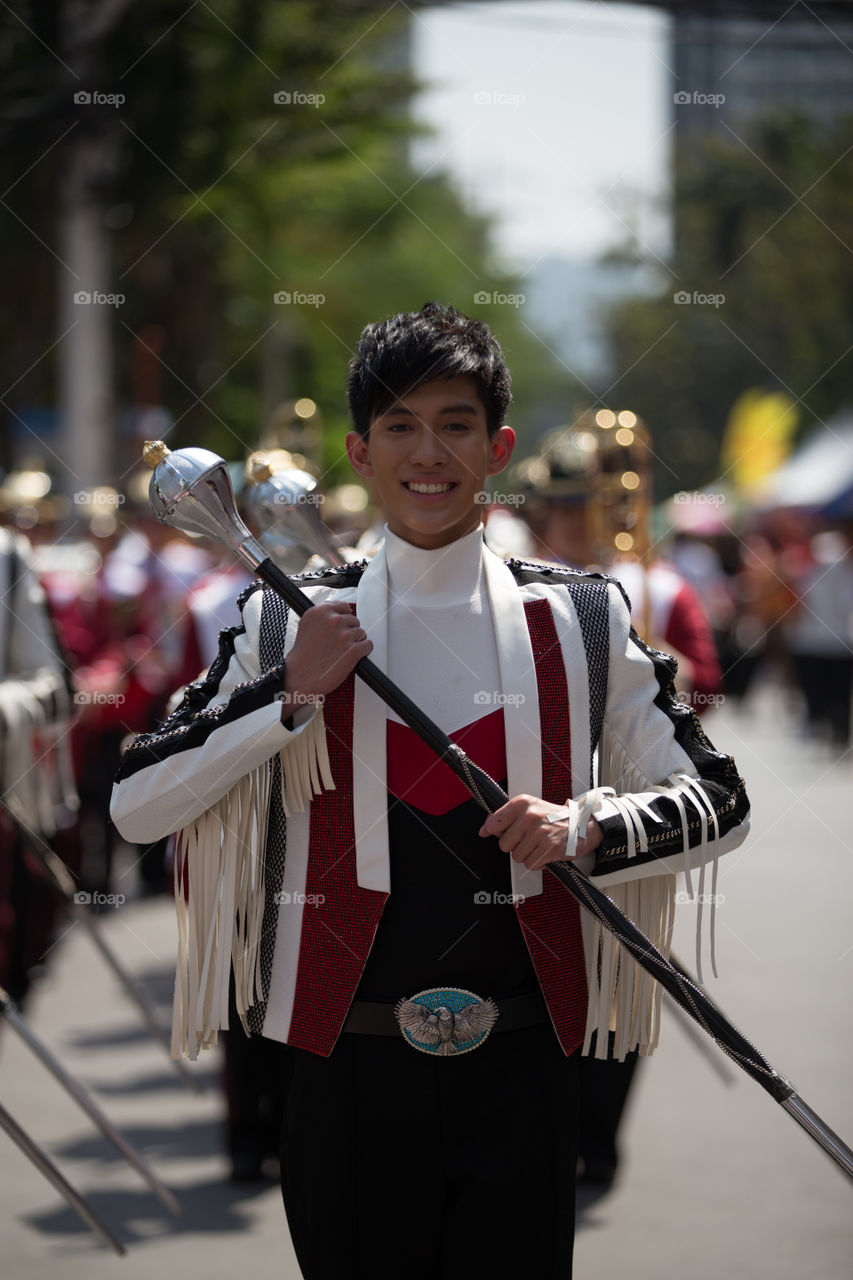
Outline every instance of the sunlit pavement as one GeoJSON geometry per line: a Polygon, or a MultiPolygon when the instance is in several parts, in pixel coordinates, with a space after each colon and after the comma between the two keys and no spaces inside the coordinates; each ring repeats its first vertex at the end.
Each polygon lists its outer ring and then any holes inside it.
{"type": "MultiPolygon", "coordinates": [[[[617,1274],[616,1268],[628,1268],[635,1280],[674,1276],[700,1280],[727,1275],[743,1280],[849,1279],[853,1257],[853,1186],[770,1096],[731,1063],[732,1083],[725,1085],[669,1015],[664,1025],[660,1050],[641,1067],[624,1132],[624,1171],[614,1191],[580,1211],[575,1274],[583,1280],[617,1274]]],[[[779,690],[761,688],[740,709],[727,705],[707,717],[706,726],[714,745],[735,755],[752,800],[752,832],[744,846],[721,860],[717,890],[726,899],[718,909],[718,981],[705,972],[708,991],[732,1021],[833,1129],[853,1145],[853,1095],[850,1066],[853,1047],[853,862],[850,815],[853,760],[798,741],[795,723],[779,690]]],[[[683,962],[695,970],[695,908],[682,905],[675,949],[683,962]]],[[[730,1065],[719,1052],[714,1061],[730,1065]]]]}
{"type": "MultiPolygon", "coordinates": [[[[209,1090],[196,1096],[182,1083],[78,925],[52,956],[53,964],[26,1011],[31,1024],[174,1191],[184,1210],[175,1220],[7,1027],[0,1041],[0,1098],[128,1247],[120,1260],[91,1234],[4,1134],[0,1133],[3,1275],[18,1280],[97,1280],[105,1276],[298,1276],[276,1184],[240,1188],[230,1183],[221,1141],[222,1103],[215,1082],[220,1060],[210,1053],[193,1069],[209,1090]]],[[[624,1129],[622,1174],[614,1190],[596,1200],[580,1195],[575,1275],[589,1280],[629,1269],[634,1280],[734,1276],[741,1280],[848,1280],[853,1252],[853,1187],[772,1099],[707,1043],[716,1063],[730,1069],[728,1085],[667,1014],[660,1051],[641,1069],[624,1129]]],[[[848,835],[853,761],[798,742],[778,693],[764,688],[743,708],[725,707],[706,720],[711,739],[736,755],[753,801],[753,832],[746,846],[719,864],[718,980],[708,979],[709,993],[826,1122],[853,1144],[853,1016],[853,862],[848,835]]],[[[106,935],[167,1016],[175,935],[171,904],[160,900],[126,904],[100,917],[106,935]]],[[[679,958],[694,968],[693,906],[683,905],[677,941],[679,958]]]]}

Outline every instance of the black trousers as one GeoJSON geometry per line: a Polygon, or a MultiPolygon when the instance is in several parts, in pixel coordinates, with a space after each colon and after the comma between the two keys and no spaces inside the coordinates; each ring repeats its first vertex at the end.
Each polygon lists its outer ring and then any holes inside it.
{"type": "Polygon", "coordinates": [[[293,1243],[305,1280],[427,1280],[470,1280],[470,1276],[571,1280],[578,1109],[578,1054],[565,1057],[549,1024],[491,1036],[479,1050],[454,1058],[438,1058],[413,1050],[400,1038],[343,1034],[329,1059],[290,1048],[292,1063],[282,1134],[282,1190],[293,1243]]]}
{"type": "MultiPolygon", "coordinates": [[[[616,1136],[639,1059],[637,1052],[630,1052],[624,1061],[595,1059],[591,1056],[581,1058],[579,1065],[580,1071],[581,1113],[579,1144],[579,1154],[586,1164],[588,1173],[597,1168],[603,1170],[610,1168],[615,1172],[619,1161],[616,1136]]],[[[610,1036],[611,1053],[614,1037],[611,1031],[610,1036]]]]}

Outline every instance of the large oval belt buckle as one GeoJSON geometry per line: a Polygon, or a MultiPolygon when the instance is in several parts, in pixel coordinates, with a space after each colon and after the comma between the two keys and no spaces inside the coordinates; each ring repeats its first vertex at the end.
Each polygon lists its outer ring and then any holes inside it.
{"type": "Polygon", "coordinates": [[[411,1046],[419,1051],[440,1056],[453,1056],[469,1052],[479,1047],[489,1035],[499,1015],[499,1010],[491,998],[482,998],[470,991],[457,988],[434,988],[419,992],[410,998],[402,998],[395,1007],[395,1014],[403,1036],[411,1046]]]}

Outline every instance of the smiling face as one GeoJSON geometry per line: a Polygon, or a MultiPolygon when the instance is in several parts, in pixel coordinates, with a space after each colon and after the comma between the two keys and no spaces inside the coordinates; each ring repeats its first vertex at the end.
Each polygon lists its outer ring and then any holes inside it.
{"type": "Polygon", "coordinates": [[[427,549],[443,547],[475,529],[482,520],[482,497],[486,477],[500,472],[510,460],[516,433],[504,425],[489,439],[485,410],[475,378],[466,375],[428,382],[402,397],[372,420],[367,439],[352,431],[347,437],[347,450],[355,472],[372,483],[391,531],[412,545],[427,549]]]}

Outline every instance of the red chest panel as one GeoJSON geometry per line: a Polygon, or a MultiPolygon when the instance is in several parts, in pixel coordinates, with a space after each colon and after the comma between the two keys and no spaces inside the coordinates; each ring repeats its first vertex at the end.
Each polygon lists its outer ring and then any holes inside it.
{"type": "MultiPolygon", "coordinates": [[[[395,797],[427,813],[434,815],[446,813],[471,798],[469,791],[445,763],[439,760],[428,746],[408,727],[389,719],[387,726],[387,782],[389,792],[395,797]]],[[[506,758],[503,709],[499,708],[493,712],[449,735],[472,760],[496,780],[506,777],[506,758]]]]}

